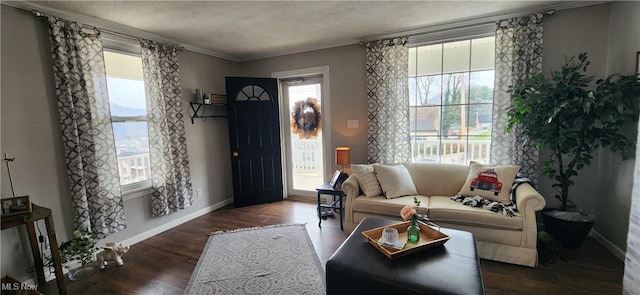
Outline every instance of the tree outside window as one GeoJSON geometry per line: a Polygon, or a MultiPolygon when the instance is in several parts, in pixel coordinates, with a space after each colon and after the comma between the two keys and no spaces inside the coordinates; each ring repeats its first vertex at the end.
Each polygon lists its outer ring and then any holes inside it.
{"type": "Polygon", "coordinates": [[[410,67],[409,72],[410,116],[413,162],[448,162],[465,164],[472,160],[488,163],[491,132],[494,74],[494,37],[486,37],[410,48],[409,57],[410,67]]]}

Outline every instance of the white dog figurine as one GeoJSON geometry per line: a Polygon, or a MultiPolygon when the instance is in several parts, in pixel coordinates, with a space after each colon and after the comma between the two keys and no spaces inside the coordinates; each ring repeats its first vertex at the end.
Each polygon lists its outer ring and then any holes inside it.
{"type": "Polygon", "coordinates": [[[122,256],[129,250],[129,246],[125,247],[120,244],[116,245],[115,243],[111,242],[110,243],[106,243],[104,247],[96,253],[98,264],[98,269],[104,269],[106,265],[107,265],[111,262],[115,262],[118,266],[122,266],[123,264],[122,256]]]}

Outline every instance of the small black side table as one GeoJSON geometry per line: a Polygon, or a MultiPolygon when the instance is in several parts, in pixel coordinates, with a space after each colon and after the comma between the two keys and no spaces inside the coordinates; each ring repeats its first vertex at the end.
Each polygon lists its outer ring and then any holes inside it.
{"type": "Polygon", "coordinates": [[[341,189],[333,187],[327,183],[325,183],[317,188],[317,210],[319,221],[319,227],[321,227],[322,217],[322,211],[326,209],[333,210],[340,210],[340,227],[343,231],[343,201],[344,193],[341,189]],[[333,199],[332,203],[329,204],[321,203],[321,195],[331,195],[333,199]]]}

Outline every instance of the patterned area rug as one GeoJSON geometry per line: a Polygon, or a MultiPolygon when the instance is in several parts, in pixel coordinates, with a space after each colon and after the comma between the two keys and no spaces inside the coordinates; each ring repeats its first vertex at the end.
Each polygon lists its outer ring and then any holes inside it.
{"type": "Polygon", "coordinates": [[[184,294],[325,294],[324,272],[304,225],[300,224],[293,225],[277,225],[255,228],[249,228],[223,232],[212,233],[207,243],[185,290],[184,294]]]}

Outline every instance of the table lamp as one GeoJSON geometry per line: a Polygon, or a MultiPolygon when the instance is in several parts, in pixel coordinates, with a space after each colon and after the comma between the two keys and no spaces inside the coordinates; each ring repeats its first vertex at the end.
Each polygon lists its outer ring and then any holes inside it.
{"type": "Polygon", "coordinates": [[[336,150],[336,164],[338,165],[342,165],[342,172],[344,172],[344,166],[349,164],[350,162],[350,148],[348,147],[337,147],[336,150]]]}

